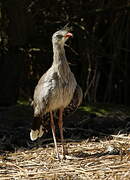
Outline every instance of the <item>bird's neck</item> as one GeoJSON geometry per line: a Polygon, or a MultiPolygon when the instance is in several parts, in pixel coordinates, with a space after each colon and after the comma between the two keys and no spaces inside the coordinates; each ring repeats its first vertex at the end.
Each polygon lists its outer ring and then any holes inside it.
{"type": "Polygon", "coordinates": [[[65,64],[68,65],[67,59],[66,58],[64,46],[60,45],[56,45],[58,44],[54,45],[53,46],[53,65],[58,65],[63,63],[65,66],[65,64]]]}

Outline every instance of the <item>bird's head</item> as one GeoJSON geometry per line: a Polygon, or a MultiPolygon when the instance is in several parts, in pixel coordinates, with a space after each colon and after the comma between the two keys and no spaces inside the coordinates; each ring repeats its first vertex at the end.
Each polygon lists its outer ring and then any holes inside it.
{"type": "Polygon", "coordinates": [[[69,37],[73,37],[73,34],[69,32],[69,29],[68,28],[64,29],[64,28],[58,31],[53,34],[52,39],[53,44],[62,45],[64,45],[67,40],[69,37]]]}

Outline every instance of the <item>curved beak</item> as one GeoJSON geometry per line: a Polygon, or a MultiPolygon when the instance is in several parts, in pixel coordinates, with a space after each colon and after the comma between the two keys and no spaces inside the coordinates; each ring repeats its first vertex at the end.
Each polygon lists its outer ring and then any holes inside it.
{"type": "Polygon", "coordinates": [[[69,37],[73,37],[73,34],[69,32],[68,33],[64,35],[64,37],[69,38],[69,37]]]}

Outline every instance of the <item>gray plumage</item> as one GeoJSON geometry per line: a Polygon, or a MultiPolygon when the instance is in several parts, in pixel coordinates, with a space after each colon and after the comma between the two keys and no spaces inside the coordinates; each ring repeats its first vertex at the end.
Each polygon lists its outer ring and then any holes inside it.
{"type": "MultiPolygon", "coordinates": [[[[52,38],[53,50],[53,61],[52,65],[48,71],[42,76],[37,85],[34,92],[34,98],[33,102],[34,112],[34,118],[30,135],[31,140],[36,140],[37,138],[42,136],[44,131],[44,126],[43,122],[45,122],[44,117],[48,113],[50,112],[51,116],[52,127],[53,137],[55,140],[55,130],[53,122],[52,112],[59,109],[61,112],[59,119],[60,123],[59,122],[59,127],[61,130],[61,134],[63,134],[62,131],[62,114],[63,110],[69,111],[68,110],[70,109],[66,107],[69,107],[75,109],[78,107],[82,100],[82,91],[80,87],[78,86],[74,76],[69,67],[65,54],[64,45],[66,41],[72,34],[68,32],[68,30],[63,29],[53,34],[52,38]]],[[[56,143],[54,139],[55,145],[56,147],[56,143]]],[[[63,146],[63,141],[62,144],[63,146]]]]}

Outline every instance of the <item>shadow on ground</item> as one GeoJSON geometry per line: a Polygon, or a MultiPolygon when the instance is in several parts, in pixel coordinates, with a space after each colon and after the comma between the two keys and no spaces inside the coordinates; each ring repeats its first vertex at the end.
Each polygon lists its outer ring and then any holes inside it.
{"type": "MultiPolygon", "coordinates": [[[[124,133],[129,133],[130,131],[130,117],[118,110],[113,112],[106,115],[99,116],[94,113],[92,113],[82,110],[84,109],[79,109],[79,110],[70,116],[65,119],[64,120],[64,135],[68,142],[70,140],[77,141],[86,139],[90,139],[92,141],[100,141],[100,139],[105,138],[111,138],[112,133],[113,134],[124,133]]],[[[9,151],[13,152],[20,148],[29,149],[34,147],[45,146],[45,144],[49,144],[53,142],[52,139],[51,130],[49,129],[48,133],[47,133],[40,139],[34,142],[31,142],[29,135],[32,119],[33,115],[33,111],[31,107],[30,106],[20,105],[19,105],[7,108],[0,108],[0,153],[4,153],[5,151],[9,151]]],[[[80,154],[80,152],[79,151],[79,156],[90,156],[87,154],[80,154]]],[[[57,135],[59,138],[59,134],[57,130],[57,135]]],[[[102,155],[107,155],[105,154],[99,154],[102,155]]]]}

